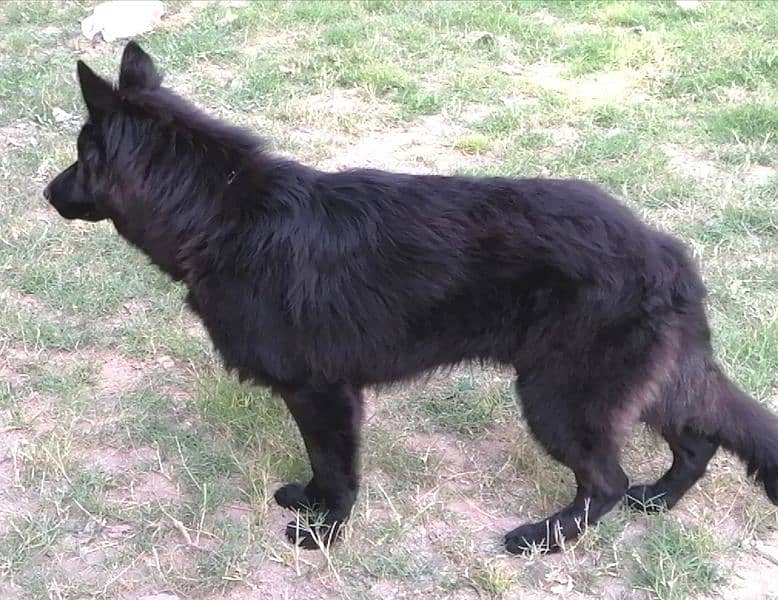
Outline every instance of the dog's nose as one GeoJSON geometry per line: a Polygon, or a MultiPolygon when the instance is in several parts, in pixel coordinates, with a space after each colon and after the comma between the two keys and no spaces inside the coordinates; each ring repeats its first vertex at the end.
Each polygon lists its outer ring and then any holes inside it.
{"type": "Polygon", "coordinates": [[[49,186],[46,186],[43,191],[43,194],[44,198],[48,201],[50,201],[50,190],[49,186]]]}

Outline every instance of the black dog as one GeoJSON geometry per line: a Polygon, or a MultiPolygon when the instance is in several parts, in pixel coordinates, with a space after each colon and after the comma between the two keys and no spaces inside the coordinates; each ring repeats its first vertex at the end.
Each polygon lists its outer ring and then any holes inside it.
{"type": "MultiPolygon", "coordinates": [[[[730,382],[712,358],[709,331],[703,306],[704,286],[680,242],[641,223],[630,211],[595,186],[580,181],[404,175],[365,169],[328,174],[267,153],[260,138],[212,119],[164,87],[150,57],[132,42],[124,50],[117,89],[79,62],[78,74],[89,117],[78,138],[78,160],[49,184],[44,194],[64,218],[110,219],[123,237],[146,253],[154,264],[188,287],[188,304],[201,318],[226,364],[241,376],[269,386],[283,398],[301,430],[314,473],[308,485],[288,484],[274,494],[280,505],[291,508],[315,506],[325,515],[317,534],[331,537],[350,513],[358,491],[358,453],[363,387],[410,378],[428,369],[474,360],[515,366],[516,387],[530,430],[549,454],[574,471],[578,490],[571,504],[539,523],[523,525],[506,535],[507,550],[517,553],[534,546],[554,551],[625,498],[636,507],[652,501],[671,508],[702,475],[719,445],[736,453],[764,487],[771,501],[778,504],[778,419],[730,382]],[[656,484],[631,487],[618,459],[624,438],[641,419],[660,431],[673,451],[673,466],[656,484]]],[[[317,536],[289,525],[286,535],[314,548],[317,536]]]]}

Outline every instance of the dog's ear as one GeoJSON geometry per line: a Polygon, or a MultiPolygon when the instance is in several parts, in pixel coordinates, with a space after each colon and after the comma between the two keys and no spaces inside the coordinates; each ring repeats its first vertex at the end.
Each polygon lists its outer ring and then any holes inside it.
{"type": "Polygon", "coordinates": [[[111,84],[99,76],[89,67],[83,62],[79,60],[77,63],[77,74],[84,100],[90,115],[95,118],[112,110],[118,105],[118,98],[111,84]]]}
{"type": "Polygon", "coordinates": [[[127,89],[131,88],[140,89],[155,89],[160,86],[162,78],[157,70],[151,57],[134,41],[129,41],[125,47],[122,57],[119,78],[119,85],[120,89],[127,89]]]}

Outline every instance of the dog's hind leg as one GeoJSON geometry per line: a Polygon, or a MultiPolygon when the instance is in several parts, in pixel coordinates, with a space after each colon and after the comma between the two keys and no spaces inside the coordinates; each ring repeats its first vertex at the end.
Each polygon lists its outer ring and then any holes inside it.
{"type": "Polygon", "coordinates": [[[691,487],[704,475],[708,463],[719,447],[718,443],[688,427],[684,427],[679,430],[668,429],[661,432],[673,452],[672,467],[657,481],[651,485],[635,485],[628,490],[626,498],[628,505],[638,510],[654,511],[672,508],[691,487]]]}
{"type": "Polygon", "coordinates": [[[321,543],[327,544],[335,538],[341,525],[349,516],[357,495],[359,481],[358,470],[358,456],[362,410],[362,391],[347,385],[334,385],[319,389],[305,388],[281,391],[281,395],[298,425],[308,453],[313,474],[311,481],[306,485],[295,483],[284,485],[275,494],[276,503],[286,508],[301,509],[310,508],[322,515],[322,522],[310,528],[299,527],[297,522],[291,522],[285,531],[288,539],[307,549],[315,549],[321,543]]]}
{"type": "Polygon", "coordinates": [[[727,378],[709,356],[692,346],[684,350],[684,361],[679,368],[683,376],[676,379],[660,413],[649,414],[648,422],[659,429],[673,452],[672,467],[653,485],[636,486],[628,491],[627,502],[639,510],[672,508],[682,497],[704,474],[708,463],[719,447],[735,452],[747,465],[748,473],[756,476],[772,502],[778,505],[778,417],[747,395],[727,378]]]}
{"type": "Polygon", "coordinates": [[[589,525],[594,524],[623,498],[628,486],[628,479],[619,463],[619,441],[615,431],[609,430],[608,420],[594,414],[588,399],[569,392],[564,393],[557,385],[541,385],[537,382],[531,385],[518,385],[524,415],[535,438],[553,458],[566,465],[574,472],[577,484],[577,494],[568,506],[540,522],[523,525],[508,533],[505,538],[506,549],[512,553],[521,553],[537,548],[544,551],[556,551],[563,549],[565,541],[573,540],[589,525]]]}

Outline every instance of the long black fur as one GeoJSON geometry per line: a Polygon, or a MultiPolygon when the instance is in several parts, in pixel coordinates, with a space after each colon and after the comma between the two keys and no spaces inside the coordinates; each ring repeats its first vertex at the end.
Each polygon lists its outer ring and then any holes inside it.
{"type": "MultiPolygon", "coordinates": [[[[269,154],[261,138],[211,119],[166,88],[150,58],[133,42],[125,48],[117,89],[79,62],[78,73],[89,117],[78,139],[78,161],[51,182],[44,194],[65,218],[110,219],[123,237],[146,253],[154,264],[188,287],[188,304],[202,320],[228,368],[281,394],[300,427],[314,473],[308,485],[290,484],[277,491],[276,500],[285,507],[314,506],[326,515],[319,536],[333,536],[351,511],[358,489],[358,452],[363,388],[408,378],[437,367],[473,360],[514,366],[517,391],[531,432],[551,456],[575,471],[578,490],[571,504],[539,523],[521,526],[505,536],[508,550],[517,553],[533,546],[555,551],[626,496],[639,507],[650,501],[672,507],[702,474],[720,444],[742,456],[773,502],[778,503],[778,419],[728,381],[713,359],[704,307],[704,287],[681,242],[642,223],[625,207],[593,184],[570,180],[455,177],[401,174],[359,169],[336,173],[324,172],[269,154]],[[673,467],[656,484],[631,488],[618,460],[621,444],[633,425],[643,419],[663,434],[674,452],[673,467]]],[[[286,534],[307,547],[316,547],[315,537],[290,525],[286,534]]]]}

